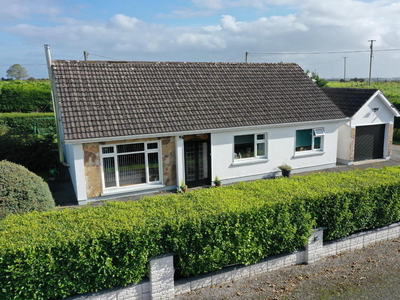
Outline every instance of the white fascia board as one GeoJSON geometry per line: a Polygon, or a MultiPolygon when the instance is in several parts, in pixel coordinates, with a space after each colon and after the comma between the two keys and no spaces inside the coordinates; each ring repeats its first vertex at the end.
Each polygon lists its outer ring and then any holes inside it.
{"type": "Polygon", "coordinates": [[[210,129],[191,131],[171,132],[139,135],[119,136],[100,138],[95,138],[72,140],[66,140],[65,143],[68,144],[80,144],[89,143],[104,142],[124,140],[163,137],[183,135],[189,135],[211,133],[227,132],[236,131],[242,131],[264,129],[280,127],[300,126],[307,125],[311,125],[323,123],[341,123],[340,125],[349,121],[352,118],[347,117],[341,119],[323,120],[302,122],[261,125],[238,127],[234,127],[214,129],[210,129]]]}
{"type": "Polygon", "coordinates": [[[368,100],[353,116],[354,117],[362,108],[363,107],[369,105],[370,101],[371,102],[378,96],[380,99],[387,107],[393,114],[396,117],[400,117],[400,112],[394,106],[384,95],[380,90],[377,90],[368,100]]]}
{"type": "Polygon", "coordinates": [[[400,117],[400,113],[394,105],[385,97],[383,93],[379,90],[379,95],[381,99],[388,108],[392,111],[395,116],[396,117],[400,117]]]}

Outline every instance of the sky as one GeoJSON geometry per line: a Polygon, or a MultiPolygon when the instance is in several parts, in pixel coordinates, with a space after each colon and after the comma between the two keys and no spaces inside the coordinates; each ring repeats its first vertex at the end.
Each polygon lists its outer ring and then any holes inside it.
{"type": "MultiPolygon", "coordinates": [[[[6,71],[13,63],[23,64],[31,77],[48,78],[43,44],[51,45],[53,59],[81,60],[84,50],[89,51],[89,60],[173,61],[244,62],[245,51],[250,52],[248,60],[253,63],[295,62],[303,68],[311,70],[326,78],[343,78],[343,56],[347,57],[347,78],[368,77],[369,63],[369,39],[375,39],[374,50],[400,49],[400,1],[310,0],[135,0],[127,1],[111,0],[0,0],[0,77],[6,77],[6,71]],[[361,53],[309,54],[255,54],[251,53],[354,51],[365,50],[361,53]]],[[[373,56],[372,77],[400,77],[400,51],[376,51],[373,56]]]]}

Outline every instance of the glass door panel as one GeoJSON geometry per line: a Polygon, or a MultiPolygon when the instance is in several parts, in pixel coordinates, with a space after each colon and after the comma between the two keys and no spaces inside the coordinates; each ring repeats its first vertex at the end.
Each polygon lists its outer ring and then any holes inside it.
{"type": "Polygon", "coordinates": [[[201,185],[210,184],[209,177],[209,152],[208,141],[191,141],[185,143],[185,180],[186,184],[192,187],[201,185]]]}
{"type": "Polygon", "coordinates": [[[186,171],[186,181],[188,182],[197,180],[196,179],[196,165],[195,144],[193,143],[187,143],[185,147],[185,155],[186,171]]]}

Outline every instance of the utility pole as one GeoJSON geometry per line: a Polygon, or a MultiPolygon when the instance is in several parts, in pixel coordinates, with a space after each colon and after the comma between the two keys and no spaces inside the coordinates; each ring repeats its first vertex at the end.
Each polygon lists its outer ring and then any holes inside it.
{"type": "Polygon", "coordinates": [[[344,61],[344,81],[346,81],[346,61],[347,57],[343,57],[344,61]]]}
{"type": "Polygon", "coordinates": [[[86,51],[84,51],[84,61],[87,61],[88,59],[88,55],[90,54],[86,51]]]}
{"type": "Polygon", "coordinates": [[[248,63],[248,53],[246,50],[245,55],[245,63],[248,63]]]}
{"type": "Polygon", "coordinates": [[[369,79],[368,83],[370,86],[371,82],[371,78],[372,66],[373,50],[373,45],[374,41],[377,41],[375,40],[369,40],[367,41],[371,43],[370,48],[370,58],[369,73],[369,79]]]}

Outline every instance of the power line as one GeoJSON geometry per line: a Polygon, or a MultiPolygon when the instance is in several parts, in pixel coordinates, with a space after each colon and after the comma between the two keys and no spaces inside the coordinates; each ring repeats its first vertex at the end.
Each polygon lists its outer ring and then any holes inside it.
{"type": "Polygon", "coordinates": [[[123,60],[119,59],[108,57],[95,54],[91,53],[88,53],[88,54],[99,57],[109,59],[120,61],[121,61],[123,60]]]}
{"type": "Polygon", "coordinates": [[[326,64],[332,63],[340,61],[342,61],[342,59],[338,60],[336,60],[324,62],[317,63],[307,64],[301,64],[304,65],[309,66],[313,65],[317,65],[326,64]]]}
{"type": "MultiPolygon", "coordinates": [[[[247,52],[249,56],[250,55],[305,55],[303,54],[310,55],[331,54],[337,54],[356,53],[366,53],[371,51],[369,50],[353,50],[351,51],[337,51],[317,52],[265,52],[255,53],[247,52]]],[[[386,49],[374,50],[375,52],[392,51],[400,51],[400,48],[395,48],[393,49],[386,49]]]]}

